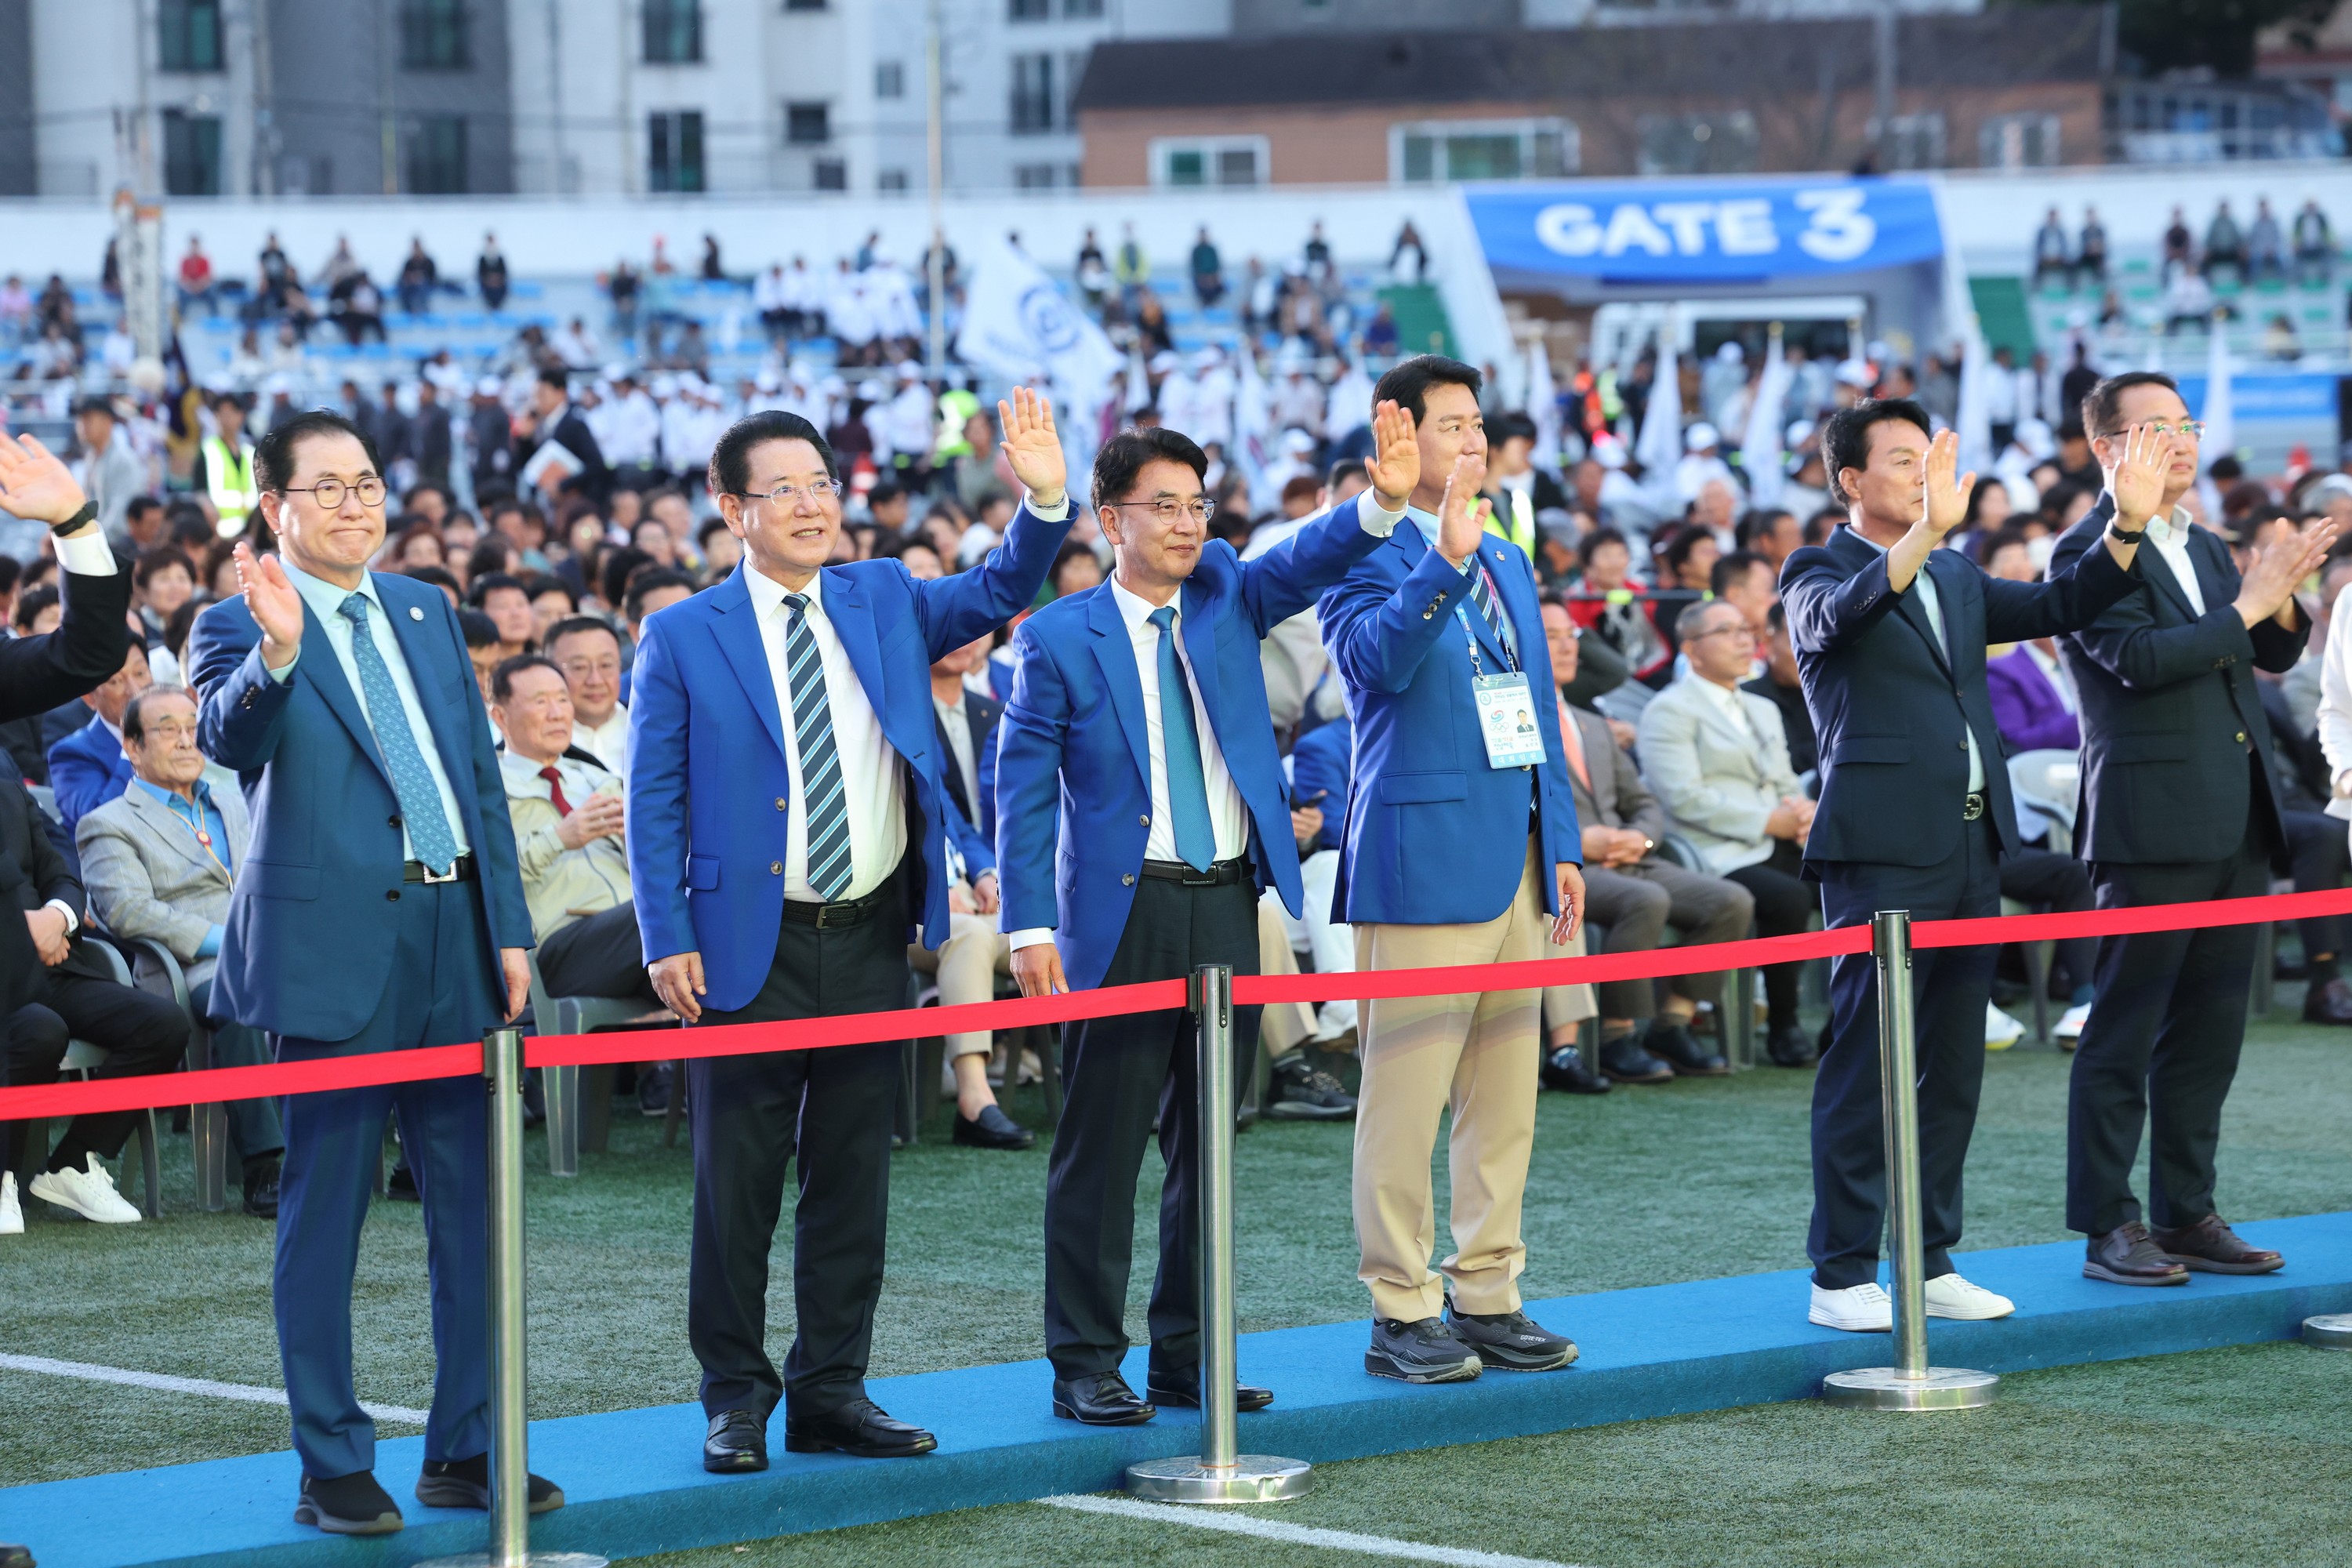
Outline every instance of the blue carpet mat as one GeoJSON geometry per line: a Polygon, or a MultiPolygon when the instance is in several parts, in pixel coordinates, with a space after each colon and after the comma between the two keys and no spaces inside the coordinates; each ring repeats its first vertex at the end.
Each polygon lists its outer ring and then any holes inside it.
{"type": "MultiPolygon", "coordinates": [[[[880,1379],[871,1390],[886,1410],[938,1432],[940,1449],[917,1461],[870,1461],[775,1452],[767,1473],[716,1479],[698,1468],[704,1417],[692,1404],[541,1421],[531,1430],[531,1467],[564,1486],[569,1506],[535,1522],[533,1546],[629,1557],[1113,1487],[1131,1460],[1198,1452],[1196,1420],[1173,1412],[1141,1428],[1088,1429],[1050,1415],[1046,1365],[1034,1362],[880,1379]]],[[[1887,1361],[1889,1340],[1818,1329],[1805,1322],[1806,1275],[1789,1271],[1530,1302],[1533,1315],[1580,1342],[1583,1358],[1570,1370],[1538,1376],[1491,1373],[1472,1384],[1417,1388],[1365,1374],[1363,1321],[1261,1332],[1241,1340],[1242,1376],[1276,1390],[1276,1406],[1241,1420],[1244,1450],[1326,1461],[1811,1396],[1826,1373],[1887,1361]]],[[[257,1456],[0,1489],[0,1539],[31,1543],[44,1568],[127,1568],[138,1564],[393,1566],[484,1546],[482,1516],[422,1509],[411,1500],[423,1440],[415,1436],[379,1445],[379,1478],[406,1509],[406,1531],[364,1542],[325,1537],[290,1522],[299,1469],[289,1453],[257,1456]]],[[[2307,1315],[2352,1310],[2352,1213],[2248,1224],[2244,1235],[2288,1254],[2288,1268],[2271,1277],[2197,1276],[2186,1289],[2126,1289],[2081,1279],[2079,1242],[1969,1253],[1961,1259],[1968,1277],[2020,1302],[2009,1321],[1933,1325],[1930,1343],[1937,1363],[2004,1372],[2291,1338],[2307,1315]]],[[[1139,1349],[1126,1372],[1139,1388],[1145,1367],[1139,1349]]]]}

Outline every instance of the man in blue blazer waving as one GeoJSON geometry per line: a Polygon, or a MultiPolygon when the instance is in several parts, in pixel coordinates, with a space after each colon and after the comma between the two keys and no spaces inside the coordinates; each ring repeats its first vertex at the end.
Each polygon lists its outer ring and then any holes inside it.
{"type": "MultiPolygon", "coordinates": [[[[1325,644],[1344,684],[1354,728],[1354,770],[1332,912],[1353,928],[1359,971],[1532,961],[1571,935],[1583,901],[1580,845],[1532,563],[1516,545],[1484,532],[1485,431],[1475,368],[1428,354],[1391,367],[1375,391],[1413,418],[1419,463],[1406,526],[1326,595],[1319,608],[1325,644]]],[[[1568,1365],[1577,1347],[1525,1316],[1516,1282],[1525,1265],[1519,1218],[1538,1092],[1539,990],[1526,988],[1370,1002],[1359,1020],[1361,1066],[1352,1191],[1360,1272],[1375,1305],[1367,1371],[1416,1384],[1469,1380],[1488,1365],[1533,1372],[1568,1365]],[[1452,1257],[1430,1269],[1435,1219],[1429,1164],[1441,1115],[1451,1107],[1452,1257]]]]}
{"type": "MultiPolygon", "coordinates": [[[[1002,720],[998,777],[998,861],[1014,974],[1025,994],[1181,977],[1205,963],[1256,973],[1258,889],[1274,886],[1295,914],[1302,899],[1289,803],[1257,651],[1268,629],[1303,610],[1391,531],[1403,510],[1378,510],[1369,491],[1250,563],[1209,535],[1205,455],[1188,437],[1154,427],[1122,431],[1097,457],[1091,494],[1116,559],[1110,581],[1053,602],[1017,629],[1015,681],[1002,720]]],[[[1055,1414],[1095,1425],[1149,1421],[1159,1405],[1200,1405],[1198,1038],[1192,1013],[1168,1011],[1076,1022],[1065,1036],[1066,1106],[1055,1134],[1046,1204],[1045,1324],[1055,1414]],[[1136,1182],[1155,1113],[1165,1163],[1146,1395],[1139,1398],[1120,1375],[1136,1182]]],[[[1375,489],[1401,503],[1417,470],[1409,420],[1389,405],[1376,419],[1375,489]]],[[[1234,1039],[1239,1062],[1255,1059],[1258,1009],[1240,1008],[1234,1039]]],[[[1240,1408],[1263,1408],[1272,1394],[1244,1387],[1240,1408]]]]}
{"type": "MultiPolygon", "coordinates": [[[[630,706],[627,837],[644,952],[656,992],[689,1026],[766,1022],[901,1008],[908,1004],[910,928],[935,949],[950,931],[942,752],[937,743],[929,666],[992,631],[1032,602],[1069,526],[1064,458],[1048,404],[1019,388],[1002,412],[1008,460],[1029,495],[1001,545],[973,570],[924,582],[894,559],[829,565],[841,524],[839,469],[824,437],[800,416],[770,410],[738,421],[715,446],[708,483],[745,557],[727,581],[645,620],[630,706]]],[[[901,1458],[935,1448],[932,1434],[887,1416],[866,1396],[865,1376],[884,1264],[889,1155],[900,1047],[884,1043],[689,1060],[696,1176],[688,1328],[703,1375],[706,1468],[721,1473],[765,1468],[767,1418],[782,1399],[789,1450],[901,1458]],[[781,1378],[764,1350],[768,1261],[788,1167],[797,1156],[800,1180],[793,1248],[796,1337],[781,1378]]]]}
{"type": "MultiPolygon", "coordinates": [[[[235,556],[242,594],[208,608],[194,625],[189,650],[204,752],[242,775],[254,827],[231,897],[212,994],[212,1011],[269,1034],[282,1062],[466,1043],[521,1011],[532,931],[488,719],[455,613],[433,586],[366,570],[384,537],[385,481],[370,439],[341,416],[315,411],[273,425],[253,458],[263,511],[283,554],[259,558],[241,541],[235,556]]],[[[350,1291],[387,1116],[394,1110],[425,1209],[437,1366],[418,1499],[429,1506],[488,1508],[489,1386],[485,1098],[478,1079],[459,1078],[293,1096],[286,1106],[274,1300],[296,1448],[304,1468],[296,1520],[334,1533],[375,1534],[401,1528],[400,1510],[373,1478],[373,1426],[353,1392],[350,1291]]],[[[562,1505],[562,1492],[534,1478],[533,1511],[562,1505]]]]}

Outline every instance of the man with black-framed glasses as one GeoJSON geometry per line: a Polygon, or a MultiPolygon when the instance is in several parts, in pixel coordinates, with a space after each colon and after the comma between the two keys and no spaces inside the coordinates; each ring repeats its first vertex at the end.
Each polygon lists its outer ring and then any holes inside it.
{"type": "MultiPolygon", "coordinates": [[[[908,942],[937,948],[950,931],[942,750],[935,743],[929,665],[992,631],[1032,603],[1069,526],[1064,460],[1050,405],[1024,388],[1001,405],[1008,462],[1029,495],[1002,544],[973,570],[924,582],[894,559],[830,563],[842,525],[837,459],[821,434],[799,415],[766,410],[738,422],[715,444],[707,481],[745,558],[726,581],[645,618],[630,697],[627,842],[643,952],[656,993],[688,1026],[770,1022],[897,1009],[909,1003],[908,942]]],[[[890,1458],[930,1452],[933,1435],[887,1415],[867,1396],[865,1378],[884,1265],[890,1151],[901,1051],[890,1042],[689,1060],[696,1178],[688,1319],[708,1424],[702,1463],[718,1474],[764,1469],[771,1413],[784,1404],[788,1449],[890,1458]],[[768,1263],[789,1166],[799,1163],[793,1244],[795,1341],[780,1376],[765,1348],[768,1263]]]]}
{"type": "MultiPolygon", "coordinates": [[[[2084,788],[2076,852],[2090,864],[2100,909],[2258,896],[2291,868],[2281,784],[2255,671],[2284,672],[2298,661],[2311,629],[2293,594],[2326,556],[2336,528],[2325,520],[2299,533],[2284,521],[2270,528],[2242,577],[2227,542],[2197,523],[2181,503],[2199,479],[2202,431],[2168,375],[2137,371],[2100,381],[2083,400],[2083,417],[2107,482],[2099,501],[2055,546],[2050,571],[2061,574],[2106,531],[2145,541],[2133,593],[2059,644],[2079,695],[2084,788]]],[[[2100,942],[2095,994],[2071,1072],[2066,1224],[2087,1236],[2085,1277],[2128,1286],[2185,1285],[2191,1271],[2249,1274],[2278,1269],[2281,1255],[2243,1242],[2215,1212],[2215,1157],[2221,1111],[2242,1044],[2258,928],[2232,925],[2106,938],[2100,942]],[[2130,1184],[2144,1121],[2151,1128],[2147,1219],[2130,1184]]]]}

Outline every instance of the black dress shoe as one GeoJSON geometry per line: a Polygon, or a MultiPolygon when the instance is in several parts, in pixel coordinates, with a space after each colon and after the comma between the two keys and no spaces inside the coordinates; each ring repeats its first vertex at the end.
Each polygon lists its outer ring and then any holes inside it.
{"type": "Polygon", "coordinates": [[[636,1083],[636,1097],[640,1113],[649,1119],[666,1118],[673,1090],[673,1070],[670,1063],[663,1062],[641,1069],[636,1083]]]}
{"type": "Polygon", "coordinates": [[[385,1195],[389,1200],[414,1203],[422,1201],[413,1172],[406,1163],[404,1155],[393,1167],[387,1177],[385,1184],[385,1195]]]}
{"type": "Polygon", "coordinates": [[[1799,1026],[1788,1025],[1769,1029],[1767,1040],[1767,1056],[1776,1065],[1791,1068],[1803,1068],[1814,1065],[1819,1059],[1812,1037],[1799,1026]]]}
{"type": "Polygon", "coordinates": [[[2338,975],[2310,985],[2306,990],[2302,1015],[2304,1022],[2336,1026],[2352,1025],[2352,985],[2338,975]]]}
{"type": "Polygon", "coordinates": [[[0,1568],[35,1568],[35,1560],[29,1549],[18,1544],[0,1542],[0,1568]]]}
{"type": "Polygon", "coordinates": [[[1129,1426],[1147,1423],[1157,1415],[1156,1406],[1137,1396],[1118,1372],[1054,1381],[1052,1401],[1055,1415],[1091,1426],[1129,1426]]]}
{"type": "Polygon", "coordinates": [[[814,1415],[787,1415],[786,1450],[802,1454],[836,1450],[856,1457],[882,1458],[913,1457],[929,1453],[937,1447],[936,1436],[920,1427],[890,1417],[868,1398],[859,1397],[835,1410],[814,1415]]]}
{"type": "Polygon", "coordinates": [[[1545,1088],[1577,1094],[1604,1094],[1612,1088],[1610,1082],[1587,1067],[1578,1047],[1572,1045],[1560,1047],[1546,1052],[1539,1067],[1539,1079],[1545,1088]]]}
{"type": "Polygon", "coordinates": [[[996,1103],[983,1106],[976,1118],[967,1119],[959,1113],[954,1121],[951,1137],[955,1144],[970,1147],[1007,1150],[1022,1150],[1031,1148],[1036,1140],[1034,1132],[1012,1121],[996,1103]]]}
{"type": "Polygon", "coordinates": [[[1732,1071],[1725,1058],[1700,1046],[1685,1026],[1654,1019],[1643,1038],[1643,1047],[1651,1056],[1664,1061],[1675,1076],[1727,1076],[1732,1071]]]}
{"type": "Polygon", "coordinates": [[[1264,1114],[1270,1120],[1338,1121],[1353,1119],[1358,1103],[1331,1074],[1312,1066],[1302,1050],[1272,1063],[1264,1114]]]}
{"type": "Polygon", "coordinates": [[[278,1160],[271,1159],[260,1167],[246,1174],[243,1181],[242,1210],[246,1215],[267,1219],[276,1219],[279,1205],[281,1169],[278,1160]]]}
{"type": "MultiPolygon", "coordinates": [[[[488,1453],[468,1459],[451,1461],[425,1461],[415,1491],[417,1500],[427,1507],[488,1510],[492,1500],[488,1453]]],[[[528,1476],[528,1512],[536,1515],[564,1507],[565,1497],[560,1487],[538,1475],[528,1476]]]]}
{"type": "Polygon", "coordinates": [[[2171,1258],[2191,1271],[2233,1274],[2261,1274],[2275,1271],[2283,1266],[2284,1255],[2274,1250],[2256,1247],[2241,1239],[2219,1215],[2210,1215],[2193,1225],[2180,1227],[2157,1227],[2150,1232],[2152,1239],[2171,1258]]]}
{"type": "MultiPolygon", "coordinates": [[[[1197,1409],[1201,1406],[1201,1379],[1197,1372],[1191,1374],[1167,1374],[1152,1372],[1147,1376],[1147,1396],[1154,1407],[1197,1409]]],[[[1264,1409],[1275,1402],[1272,1390],[1244,1384],[1236,1384],[1235,1406],[1240,1413],[1264,1409]]]]}
{"type": "Polygon", "coordinates": [[[1673,1068],[1647,1053],[1637,1037],[1628,1035],[1602,1042],[1600,1051],[1601,1072],[1614,1083],[1650,1084],[1670,1081],[1674,1075],[1673,1068]]]}
{"type": "Polygon", "coordinates": [[[756,1472],[768,1468],[765,1423],[758,1414],[746,1408],[724,1411],[710,1418],[703,1449],[703,1464],[706,1470],[714,1473],[756,1472]]]}
{"type": "Polygon", "coordinates": [[[2084,1277],[2129,1286],[2170,1286],[2189,1284],[2189,1271],[2156,1244],[2145,1225],[2134,1220],[2087,1241],[2084,1277]]]}
{"type": "Polygon", "coordinates": [[[294,1521],[312,1525],[328,1533],[352,1535],[386,1534],[401,1530],[404,1521],[396,1504],[368,1470],[348,1476],[323,1479],[303,1475],[294,1521]]]}

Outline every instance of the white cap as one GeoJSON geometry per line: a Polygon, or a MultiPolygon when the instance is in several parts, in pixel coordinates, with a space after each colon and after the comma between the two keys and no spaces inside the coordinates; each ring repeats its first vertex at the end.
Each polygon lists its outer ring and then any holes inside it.
{"type": "Polygon", "coordinates": [[[486,375],[479,379],[475,387],[476,394],[480,396],[497,398],[504,395],[505,384],[497,376],[486,375]]]}
{"type": "Polygon", "coordinates": [[[1622,470],[1627,466],[1627,456],[1622,442],[1613,438],[1596,439],[1590,455],[1606,469],[1622,470]]]}
{"type": "Polygon", "coordinates": [[[1814,433],[1814,426],[1810,420],[1799,419],[1790,423],[1783,436],[1784,446],[1792,448],[1802,447],[1811,440],[1814,433]]]}
{"type": "Polygon", "coordinates": [[[1162,351],[1151,356],[1147,368],[1153,373],[1167,373],[1174,371],[1180,367],[1181,362],[1179,356],[1171,351],[1162,351]]]}
{"type": "Polygon", "coordinates": [[[1690,426],[1685,432],[1685,442],[1686,452],[1696,453],[1718,447],[1720,443],[1719,434],[1714,426],[1705,421],[1698,421],[1690,426]]]}
{"type": "Polygon", "coordinates": [[[1293,427],[1285,433],[1284,447],[1286,451],[1301,456],[1312,454],[1316,449],[1317,442],[1314,437],[1303,429],[1293,427]]]}
{"type": "Polygon", "coordinates": [[[772,395],[782,390],[782,382],[774,371],[763,369],[758,374],[754,384],[759,393],[772,395]]]}
{"type": "Polygon", "coordinates": [[[677,389],[677,378],[667,374],[656,374],[651,380],[649,389],[653,396],[658,399],[667,399],[675,396],[677,389]]]}
{"type": "Polygon", "coordinates": [[[1738,364],[1744,363],[1745,355],[1743,347],[1737,340],[1726,342],[1719,346],[1716,356],[1718,362],[1727,364],[1738,364]]]}
{"type": "Polygon", "coordinates": [[[1867,389],[1875,384],[1875,378],[1868,364],[1863,361],[1851,359],[1841,363],[1836,371],[1836,379],[1841,384],[1859,389],[1867,389]]]}

